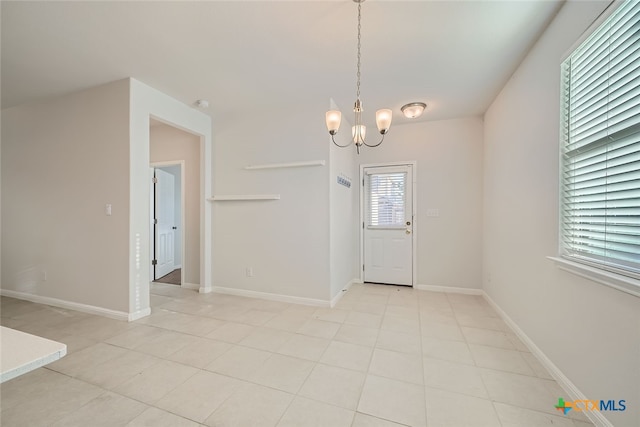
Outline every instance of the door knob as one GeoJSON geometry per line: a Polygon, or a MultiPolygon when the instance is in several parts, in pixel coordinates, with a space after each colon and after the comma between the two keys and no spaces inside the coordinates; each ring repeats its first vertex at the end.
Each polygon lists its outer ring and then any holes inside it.
{"type": "Polygon", "coordinates": [[[405,234],[411,234],[411,232],[408,228],[405,232],[407,233],[405,234]]]}

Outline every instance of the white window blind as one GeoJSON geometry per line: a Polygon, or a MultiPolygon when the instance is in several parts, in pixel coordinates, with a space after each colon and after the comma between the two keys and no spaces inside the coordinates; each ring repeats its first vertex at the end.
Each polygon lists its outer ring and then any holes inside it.
{"type": "Polygon", "coordinates": [[[640,279],[640,2],[631,0],[623,3],[562,64],[561,154],[562,162],[561,193],[561,243],[563,256],[574,260],[640,279]]]}
{"type": "Polygon", "coordinates": [[[405,186],[407,173],[402,172],[400,173],[375,173],[367,175],[367,190],[368,194],[367,219],[369,227],[405,227],[405,186]]]}

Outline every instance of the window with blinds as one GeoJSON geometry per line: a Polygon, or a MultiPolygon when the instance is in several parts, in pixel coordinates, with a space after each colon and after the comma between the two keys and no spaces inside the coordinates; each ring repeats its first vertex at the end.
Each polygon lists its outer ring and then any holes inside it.
{"type": "Polygon", "coordinates": [[[378,173],[368,174],[368,186],[367,191],[368,195],[367,218],[368,226],[373,227],[381,227],[388,228],[405,227],[405,186],[407,173],[378,173]]]}
{"type": "Polygon", "coordinates": [[[562,64],[561,148],[561,242],[562,256],[573,260],[640,279],[640,2],[631,0],[621,4],[562,64]]]}

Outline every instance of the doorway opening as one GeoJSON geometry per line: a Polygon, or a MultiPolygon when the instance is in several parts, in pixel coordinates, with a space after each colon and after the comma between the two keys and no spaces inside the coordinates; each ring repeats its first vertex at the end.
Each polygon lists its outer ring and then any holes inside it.
{"type": "Polygon", "coordinates": [[[360,232],[361,248],[361,282],[396,285],[413,286],[416,276],[416,238],[417,227],[415,223],[416,213],[416,196],[415,162],[368,165],[361,165],[361,189],[360,194],[362,227],[360,232]]]}
{"type": "Polygon", "coordinates": [[[151,281],[179,285],[183,288],[198,290],[201,288],[201,239],[203,235],[201,217],[201,136],[156,120],[150,119],[150,158],[151,164],[150,183],[150,250],[151,254],[150,273],[151,281]]]}

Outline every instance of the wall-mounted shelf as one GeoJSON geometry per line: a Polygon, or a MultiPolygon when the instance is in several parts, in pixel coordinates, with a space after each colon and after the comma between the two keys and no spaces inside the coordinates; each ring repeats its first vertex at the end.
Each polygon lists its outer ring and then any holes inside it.
{"type": "Polygon", "coordinates": [[[246,201],[269,200],[280,200],[280,194],[262,194],[260,195],[217,195],[210,198],[206,200],[210,201],[246,201]]]}
{"type": "Polygon", "coordinates": [[[287,168],[303,167],[322,166],[326,164],[325,160],[314,160],[310,161],[305,161],[284,163],[280,163],[257,165],[249,165],[244,168],[247,170],[270,169],[287,168]]]}

